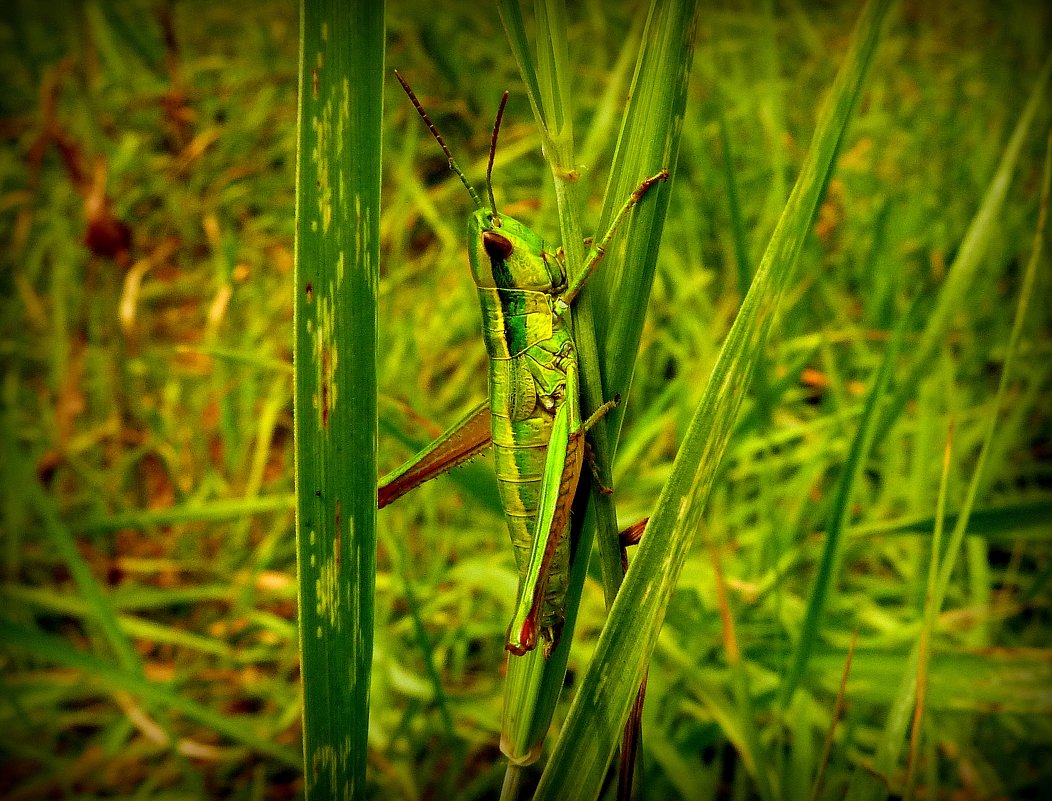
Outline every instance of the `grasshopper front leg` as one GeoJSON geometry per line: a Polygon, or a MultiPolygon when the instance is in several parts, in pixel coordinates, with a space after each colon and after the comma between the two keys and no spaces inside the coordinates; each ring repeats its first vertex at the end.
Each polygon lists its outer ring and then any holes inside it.
{"type": "Polygon", "coordinates": [[[631,194],[614,219],[607,231],[598,243],[594,243],[582,269],[573,279],[570,285],[560,298],[560,306],[564,309],[569,306],[601,261],[618,228],[632,209],[654,185],[668,179],[670,172],[666,169],[662,169],[658,173],[643,180],[631,194]]]}

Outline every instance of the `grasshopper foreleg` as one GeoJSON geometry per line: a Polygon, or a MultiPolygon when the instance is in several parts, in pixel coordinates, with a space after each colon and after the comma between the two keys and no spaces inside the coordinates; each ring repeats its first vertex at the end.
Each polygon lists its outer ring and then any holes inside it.
{"type": "Polygon", "coordinates": [[[572,280],[568,288],[560,298],[562,304],[569,305],[579,292],[585,282],[600,263],[618,228],[631,210],[644,196],[651,187],[669,177],[669,172],[666,168],[656,174],[643,180],[630,196],[615,217],[609,228],[597,244],[594,244],[583,267],[572,280]]]}

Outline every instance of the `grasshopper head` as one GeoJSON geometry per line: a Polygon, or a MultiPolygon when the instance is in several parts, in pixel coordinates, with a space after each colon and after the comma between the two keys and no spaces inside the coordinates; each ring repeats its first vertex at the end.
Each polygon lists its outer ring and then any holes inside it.
{"type": "Polygon", "coordinates": [[[478,287],[524,289],[553,293],[565,288],[566,280],[563,266],[541,237],[525,225],[506,215],[497,215],[484,207],[473,213],[468,225],[469,257],[473,277],[478,287]]]}

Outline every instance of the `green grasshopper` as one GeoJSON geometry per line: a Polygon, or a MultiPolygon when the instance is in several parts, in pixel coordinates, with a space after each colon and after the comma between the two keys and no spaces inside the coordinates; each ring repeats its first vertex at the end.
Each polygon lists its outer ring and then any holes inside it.
{"type": "Polygon", "coordinates": [[[642,181],[625,203],[604,236],[592,246],[582,269],[569,281],[562,254],[524,224],[497,211],[492,188],[492,173],[498,133],[509,93],[503,95],[493,129],[487,173],[488,208],[470,184],[409,84],[395,71],[396,77],[447,157],[450,169],[461,179],[476,207],[468,223],[469,263],[479,296],[489,365],[489,402],[475,409],[412,459],[382,480],[377,505],[384,506],[430,478],[468,460],[492,443],[499,491],[518,566],[519,585],[515,611],[506,636],[505,649],[520,656],[535,648],[541,640],[546,657],[558,642],[563,623],[569,568],[568,529],[570,509],[584,462],[584,433],[618,401],[609,401],[584,420],[581,414],[577,355],[567,309],[601,261],[619,225],[653,185],[668,178],[667,169],[642,181]]]}

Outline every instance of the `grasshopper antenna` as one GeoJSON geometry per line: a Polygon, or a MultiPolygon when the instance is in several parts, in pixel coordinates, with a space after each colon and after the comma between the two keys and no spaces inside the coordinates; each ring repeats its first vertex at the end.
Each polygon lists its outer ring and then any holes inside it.
{"type": "Polygon", "coordinates": [[[499,225],[500,218],[497,212],[492,183],[492,172],[494,164],[496,148],[500,126],[509,95],[509,91],[504,91],[496,117],[492,134],[489,156],[486,181],[488,194],[495,222],[499,225]]]}
{"type": "Polygon", "coordinates": [[[394,74],[416,109],[427,125],[448,159],[449,168],[459,177],[471,196],[477,208],[483,208],[483,204],[474,188],[470,184],[456,162],[438,130],[424,109],[406,80],[395,69],[394,74]]]}

